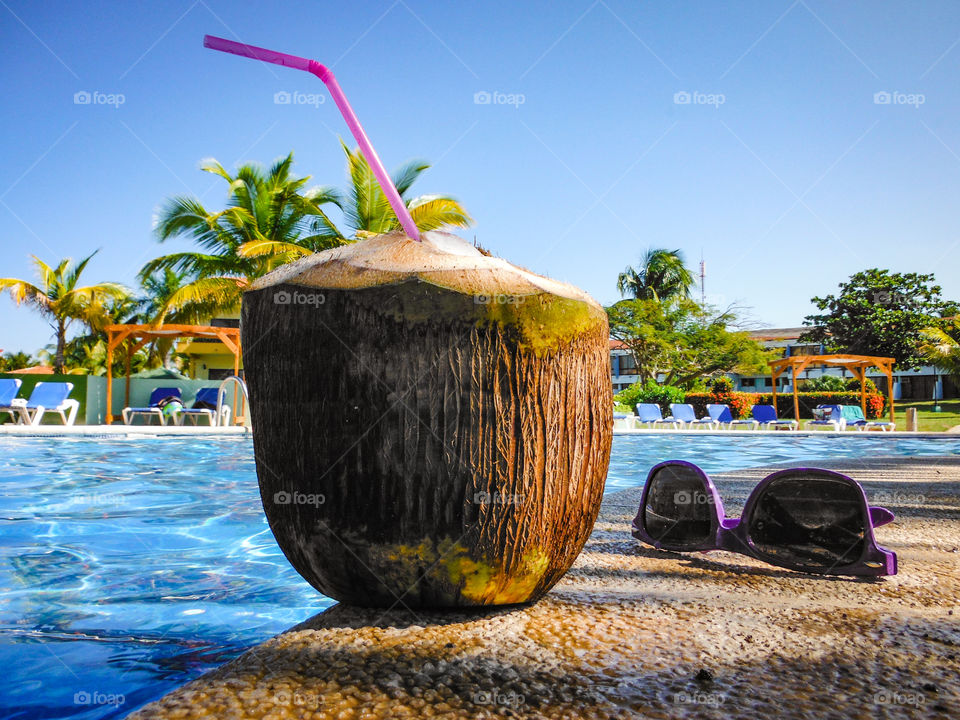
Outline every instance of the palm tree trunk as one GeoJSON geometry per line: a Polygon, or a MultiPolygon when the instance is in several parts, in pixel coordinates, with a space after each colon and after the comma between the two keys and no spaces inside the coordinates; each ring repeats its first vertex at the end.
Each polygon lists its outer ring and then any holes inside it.
{"type": "Polygon", "coordinates": [[[54,365],[54,371],[58,374],[63,374],[64,370],[64,362],[66,326],[62,319],[58,319],[56,328],[57,340],[57,344],[54,365]]]}

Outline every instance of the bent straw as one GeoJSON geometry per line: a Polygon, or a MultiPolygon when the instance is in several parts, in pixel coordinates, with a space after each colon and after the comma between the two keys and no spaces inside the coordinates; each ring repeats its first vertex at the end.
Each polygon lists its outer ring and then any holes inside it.
{"type": "Polygon", "coordinates": [[[409,212],[384,167],[332,72],[319,62],[213,36],[205,35],[203,41],[204,47],[309,72],[315,75],[326,85],[380,185],[406,234],[415,241],[420,241],[419,232],[409,212]]]}

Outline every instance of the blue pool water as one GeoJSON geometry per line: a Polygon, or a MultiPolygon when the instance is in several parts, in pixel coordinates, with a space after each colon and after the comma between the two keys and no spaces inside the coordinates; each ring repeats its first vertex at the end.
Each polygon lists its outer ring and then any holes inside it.
{"type": "MultiPolygon", "coordinates": [[[[0,686],[0,718],[118,718],[333,604],[306,584],[289,566],[273,539],[261,512],[250,439],[135,438],[0,438],[0,665],[8,676],[0,686]]],[[[607,491],[639,485],[652,465],[667,458],[689,459],[714,472],[777,462],[843,457],[960,454],[960,438],[814,437],[771,434],[750,436],[643,435],[615,437],[607,491]]]]}

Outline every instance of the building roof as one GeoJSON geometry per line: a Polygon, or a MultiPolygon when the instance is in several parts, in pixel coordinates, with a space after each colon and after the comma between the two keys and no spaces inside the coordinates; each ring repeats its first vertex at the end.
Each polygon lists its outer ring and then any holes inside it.
{"type": "Polygon", "coordinates": [[[609,339],[609,350],[625,350],[629,348],[622,340],[609,339]]]}
{"type": "Polygon", "coordinates": [[[54,368],[47,366],[40,366],[38,365],[16,370],[9,371],[10,374],[26,374],[49,375],[54,374],[54,368]]]}
{"type": "Polygon", "coordinates": [[[750,337],[755,340],[760,341],[787,340],[794,340],[798,338],[805,332],[812,329],[808,327],[793,327],[789,328],[766,328],[750,331],[750,337]]]}

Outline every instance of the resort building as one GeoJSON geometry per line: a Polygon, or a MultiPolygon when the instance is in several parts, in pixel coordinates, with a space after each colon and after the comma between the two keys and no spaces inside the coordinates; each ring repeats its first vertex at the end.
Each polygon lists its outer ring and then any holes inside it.
{"type": "MultiPolygon", "coordinates": [[[[234,374],[234,356],[233,351],[216,338],[185,338],[178,343],[176,352],[186,360],[185,374],[196,380],[222,380],[234,374]]],[[[239,328],[239,317],[212,318],[208,324],[213,327],[220,327],[239,328]]],[[[242,376],[242,357],[241,359],[241,378],[242,376]]]]}
{"type": "MultiPolygon", "coordinates": [[[[935,367],[925,366],[915,370],[899,370],[894,366],[894,399],[920,400],[949,399],[960,397],[960,377],[946,376],[935,367]]],[[[798,338],[808,329],[803,327],[762,329],[751,332],[751,336],[766,348],[781,350],[781,357],[824,354],[824,348],[821,344],[801,343],[798,338]]],[[[619,392],[637,381],[634,359],[622,341],[610,340],[610,347],[612,380],[614,392],[619,392]]],[[[772,391],[772,375],[742,376],[732,372],[729,377],[733,380],[737,391],[762,393],[772,391]]],[[[841,368],[817,367],[804,370],[803,379],[811,379],[825,375],[842,376],[844,372],[841,368]]],[[[886,378],[877,371],[866,375],[875,382],[880,392],[886,392],[886,378]]],[[[778,381],[778,392],[788,392],[793,391],[788,377],[783,375],[778,381]]]]}

